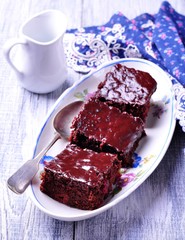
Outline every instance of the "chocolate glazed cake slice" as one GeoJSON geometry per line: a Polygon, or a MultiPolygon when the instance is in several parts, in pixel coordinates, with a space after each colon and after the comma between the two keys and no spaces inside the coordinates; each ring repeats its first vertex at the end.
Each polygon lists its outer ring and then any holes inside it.
{"type": "Polygon", "coordinates": [[[105,102],[109,105],[114,106],[118,108],[122,111],[125,111],[141,118],[145,121],[148,114],[149,109],[150,105],[150,100],[152,95],[156,90],[157,84],[156,82],[149,73],[137,70],[132,68],[128,68],[120,64],[116,64],[111,71],[107,73],[104,81],[99,84],[98,89],[94,97],[97,98],[101,101],[105,102]]]}
{"type": "Polygon", "coordinates": [[[145,134],[143,121],[139,117],[135,117],[112,106],[108,106],[106,103],[98,101],[97,99],[92,98],[85,104],[83,108],[79,114],[74,120],[72,125],[71,142],[76,144],[82,148],[88,148],[98,152],[104,152],[115,153],[119,156],[117,157],[122,160],[122,166],[132,166],[132,156],[139,143],[140,140],[145,134]]]}
{"type": "Polygon", "coordinates": [[[69,206],[85,210],[92,210],[97,208],[101,206],[109,195],[113,188],[114,183],[119,175],[118,171],[121,166],[121,161],[117,159],[117,155],[108,153],[98,153],[88,149],[82,149],[73,144],[69,144],[64,150],[51,161],[46,164],[43,172],[41,176],[41,183],[40,188],[42,192],[43,192],[52,198],[62,203],[69,205],[69,206]]]}

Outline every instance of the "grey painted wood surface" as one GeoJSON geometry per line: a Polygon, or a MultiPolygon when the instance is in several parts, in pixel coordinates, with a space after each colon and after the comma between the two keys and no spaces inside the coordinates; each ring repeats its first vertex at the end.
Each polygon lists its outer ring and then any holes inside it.
{"type": "MultiPolygon", "coordinates": [[[[44,95],[39,95],[31,93],[21,88],[18,83],[13,72],[5,61],[1,51],[0,52],[0,79],[1,83],[0,92],[0,161],[1,165],[0,192],[0,203],[1,210],[0,227],[1,239],[15,240],[22,239],[64,239],[68,240],[99,239],[106,240],[110,239],[131,240],[181,240],[185,239],[185,189],[184,185],[185,167],[185,135],[177,124],[174,136],[167,152],[164,158],[154,173],[133,193],[117,205],[109,210],[93,218],[87,220],[76,222],[65,222],[53,219],[43,213],[34,206],[28,198],[26,194],[18,196],[8,190],[6,186],[6,180],[26,159],[32,152],[32,146],[42,122],[48,111],[63,91],[68,86],[78,79],[81,76],[69,69],[69,83],[52,93],[44,95]]],[[[0,30],[1,34],[0,41],[0,46],[1,50],[3,45],[8,38],[16,37],[20,26],[27,18],[40,11],[49,8],[60,9],[68,16],[68,28],[74,28],[82,26],[96,25],[106,23],[114,12],[120,11],[130,18],[134,17],[141,13],[145,12],[156,13],[158,10],[162,1],[158,0],[96,0],[92,1],[88,0],[27,0],[23,1],[19,0],[1,0],[0,5],[0,30]]],[[[185,0],[171,0],[170,2],[175,9],[185,15],[185,0]]]]}

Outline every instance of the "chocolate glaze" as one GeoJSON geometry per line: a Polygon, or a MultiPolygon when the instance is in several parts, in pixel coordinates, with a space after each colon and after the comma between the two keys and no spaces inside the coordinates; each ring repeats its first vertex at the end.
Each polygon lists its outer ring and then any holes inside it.
{"type": "Polygon", "coordinates": [[[99,87],[99,91],[97,92],[97,96],[116,102],[122,103],[122,102],[131,104],[131,103],[135,104],[144,105],[150,98],[156,89],[156,85],[157,85],[156,81],[152,78],[150,74],[142,71],[137,70],[132,68],[128,68],[120,64],[116,64],[118,65],[115,65],[112,71],[108,73],[107,73],[105,81],[99,84],[98,89],[99,87]]]}
{"type": "Polygon", "coordinates": [[[101,142],[101,147],[105,144],[112,146],[119,152],[128,152],[132,147],[134,142],[143,135],[144,127],[143,121],[139,118],[131,115],[125,112],[122,113],[120,110],[114,107],[110,106],[103,102],[101,102],[96,99],[92,99],[87,102],[82,110],[76,118],[73,123],[74,131],[79,132],[90,139],[95,139],[95,141],[101,142]]]}
{"type": "Polygon", "coordinates": [[[120,167],[120,162],[115,154],[105,153],[98,153],[91,150],[86,149],[82,149],[73,144],[70,144],[58,155],[50,162],[46,163],[45,170],[52,171],[55,175],[55,180],[58,176],[58,179],[64,178],[73,180],[85,183],[92,186],[99,184],[101,185],[104,178],[104,174],[108,174],[107,173],[113,165],[116,160],[118,164],[118,170],[120,167]]]}
{"type": "Polygon", "coordinates": [[[50,162],[46,163],[45,170],[41,175],[42,182],[40,186],[41,191],[47,194],[54,199],[70,206],[88,210],[95,209],[102,205],[112,190],[112,187],[118,176],[118,170],[121,166],[126,167],[131,166],[133,153],[138,145],[140,140],[145,135],[143,119],[145,121],[148,111],[150,98],[156,88],[156,81],[147,73],[125,67],[120,64],[116,64],[112,72],[107,73],[105,81],[99,84],[98,89],[94,96],[85,104],[78,116],[74,119],[72,127],[71,142],[67,147],[50,162]]]}

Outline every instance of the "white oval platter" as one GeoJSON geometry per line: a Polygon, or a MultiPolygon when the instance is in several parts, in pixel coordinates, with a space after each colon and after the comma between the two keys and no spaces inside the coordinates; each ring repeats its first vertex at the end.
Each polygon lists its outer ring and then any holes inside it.
{"type": "MultiPolygon", "coordinates": [[[[38,136],[35,148],[34,155],[40,151],[44,147],[45,147],[54,135],[54,129],[52,124],[54,115],[62,108],[66,105],[74,101],[84,98],[95,91],[99,82],[103,80],[106,73],[111,69],[114,64],[119,63],[129,67],[144,71],[149,72],[153,78],[157,81],[157,90],[152,97],[150,110],[145,129],[147,135],[141,142],[134,155],[135,163],[133,168],[127,169],[122,169],[122,176],[121,178],[122,190],[116,194],[104,205],[96,210],[90,211],[81,210],[69,207],[54,200],[41,192],[39,188],[40,184],[40,174],[43,169],[43,161],[40,162],[39,171],[30,185],[28,191],[29,196],[33,202],[39,209],[53,218],[68,221],[76,221],[86,219],[97,215],[114,206],[125,198],[141,185],[146,180],[159,164],[167,150],[174,132],[176,122],[175,117],[174,96],[172,88],[172,84],[165,72],[156,65],[146,60],[130,58],[129,59],[115,60],[107,63],[90,73],[77,82],[63,93],[56,102],[45,120],[42,128],[38,136]]],[[[55,156],[68,144],[63,140],[59,140],[46,155],[45,160],[50,159],[50,156],[55,156]]]]}

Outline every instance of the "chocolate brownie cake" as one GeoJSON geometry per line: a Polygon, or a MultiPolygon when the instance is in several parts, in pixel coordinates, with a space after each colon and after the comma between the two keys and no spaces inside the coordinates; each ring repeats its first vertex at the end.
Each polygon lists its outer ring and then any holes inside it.
{"type": "Polygon", "coordinates": [[[73,144],[69,144],[64,150],[51,161],[46,163],[44,170],[41,176],[42,181],[40,187],[41,191],[45,193],[52,198],[60,202],[76,208],[87,210],[92,210],[97,208],[101,206],[109,195],[112,189],[117,177],[119,176],[118,171],[122,165],[119,159],[118,161],[117,155],[108,153],[98,153],[88,149],[82,149],[77,146],[73,144]]]}
{"type": "Polygon", "coordinates": [[[125,111],[134,115],[140,117],[144,120],[146,119],[149,109],[150,103],[150,99],[153,93],[155,92],[157,84],[155,80],[151,77],[152,76],[148,73],[124,66],[120,64],[116,64],[110,72],[107,73],[104,81],[100,83],[98,87],[98,91],[96,92],[95,97],[102,101],[103,101],[110,105],[117,107],[122,111],[125,111]]]}
{"type": "Polygon", "coordinates": [[[100,152],[105,152],[116,153],[122,161],[122,166],[132,166],[132,156],[140,140],[145,134],[143,121],[139,117],[135,117],[125,112],[121,112],[119,109],[112,106],[108,106],[106,103],[98,101],[97,99],[92,98],[86,103],[81,111],[78,115],[74,120],[72,125],[71,142],[76,144],[82,148],[89,148],[95,151],[100,152]]]}
{"type": "Polygon", "coordinates": [[[87,101],[78,115],[74,119],[71,127],[72,131],[70,139],[70,144],[50,162],[46,163],[44,171],[41,175],[41,182],[40,189],[50,197],[58,201],[73,207],[86,210],[92,210],[98,208],[103,204],[110,194],[118,176],[118,170],[122,167],[131,167],[133,162],[132,157],[141,139],[145,134],[144,125],[149,109],[151,96],[156,91],[156,82],[148,73],[130,68],[118,64],[113,67],[113,70],[106,74],[105,80],[99,84],[98,88],[94,96],[87,101]]]}

